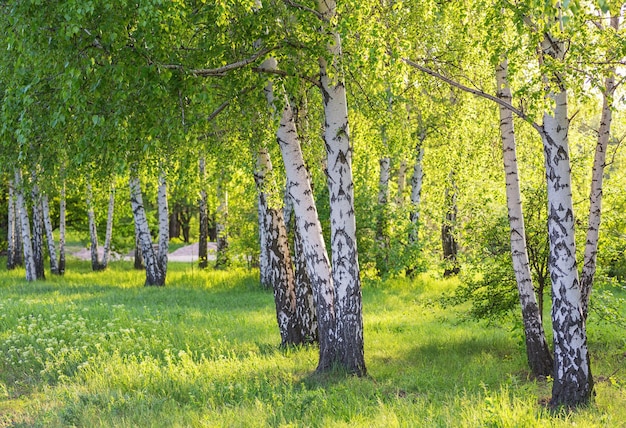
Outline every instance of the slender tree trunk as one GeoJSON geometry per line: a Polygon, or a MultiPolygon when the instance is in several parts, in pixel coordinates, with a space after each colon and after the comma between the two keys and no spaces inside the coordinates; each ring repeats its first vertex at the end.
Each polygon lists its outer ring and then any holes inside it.
{"type": "Polygon", "coordinates": [[[189,206],[185,204],[179,211],[177,216],[178,220],[179,228],[182,230],[183,240],[184,243],[189,244],[190,242],[190,226],[192,215],[191,210],[189,206]]]}
{"type": "Polygon", "coordinates": [[[296,314],[304,343],[313,343],[318,342],[318,330],[315,298],[304,255],[304,245],[300,230],[295,227],[294,234],[294,266],[296,299],[296,314]]]}
{"type": "Polygon", "coordinates": [[[182,207],[178,204],[174,204],[173,208],[171,209],[168,222],[169,234],[170,239],[175,238],[179,238],[181,234],[181,225],[179,221],[179,213],[182,207]]]}
{"type": "MultiPolygon", "coordinates": [[[[592,397],[593,385],[587,344],[586,327],[581,305],[581,293],[576,262],[575,225],[572,196],[568,133],[569,127],[567,91],[563,86],[548,95],[554,103],[553,114],[545,113],[543,119],[543,141],[547,184],[548,206],[548,233],[550,240],[550,253],[549,268],[552,284],[552,320],[554,343],[554,381],[552,390],[551,407],[563,406],[572,407],[589,403],[592,397]]],[[[562,61],[565,54],[565,44],[547,35],[542,44],[543,53],[558,61],[562,61]]],[[[552,83],[558,86],[563,84],[557,76],[552,83]]]]}
{"type": "Polygon", "coordinates": [[[32,221],[33,225],[32,234],[33,258],[35,265],[35,270],[37,279],[45,279],[44,248],[44,222],[43,218],[41,197],[38,186],[36,183],[36,177],[34,174],[33,179],[34,184],[31,191],[31,195],[33,204],[33,217],[32,221]]]}
{"type": "MultiPolygon", "coordinates": [[[[606,153],[610,137],[613,107],[613,97],[616,86],[614,73],[616,69],[609,70],[609,75],[605,80],[602,111],[592,171],[592,181],[590,193],[590,204],[583,265],[581,275],[581,298],[583,317],[587,320],[589,300],[595,276],[602,208],[602,195],[604,168],[606,161],[606,153]]],[[[611,27],[617,31],[619,30],[619,22],[620,16],[611,17],[611,27]]]]}
{"type": "Polygon", "coordinates": [[[418,236],[420,215],[421,193],[424,173],[423,172],[423,162],[424,150],[423,143],[426,136],[424,132],[420,137],[415,150],[415,162],[411,179],[411,208],[409,217],[412,224],[409,235],[409,241],[412,245],[418,242],[418,236]]]}
{"type": "Polygon", "coordinates": [[[140,183],[139,178],[134,174],[132,174],[129,181],[130,187],[130,198],[136,226],[143,259],[145,264],[146,279],[145,286],[165,286],[165,275],[160,268],[159,260],[153,246],[144,207],[140,183]]]}
{"type": "Polygon", "coordinates": [[[205,159],[203,156],[199,162],[199,171],[201,183],[201,186],[199,202],[199,267],[205,270],[208,266],[208,241],[209,229],[207,199],[207,193],[205,188],[206,182],[206,168],[205,159]]]}
{"type": "MultiPolygon", "coordinates": [[[[324,139],[326,144],[328,180],[331,211],[330,215],[331,231],[332,268],[337,316],[337,362],[349,372],[361,376],[366,374],[364,349],[361,287],[356,237],[356,226],[354,204],[354,185],[352,175],[352,149],[349,138],[348,115],[345,84],[343,80],[342,66],[341,37],[334,27],[331,31],[334,43],[328,47],[333,57],[333,80],[328,73],[328,64],[323,57],[319,57],[320,75],[325,120],[324,139]]],[[[318,11],[325,17],[331,19],[336,16],[336,5],[334,0],[318,0],[318,11]]]]}
{"type": "Polygon", "coordinates": [[[41,202],[42,204],[43,217],[50,261],[50,266],[51,274],[55,275],[59,275],[59,269],[57,259],[54,236],[53,235],[53,230],[50,215],[50,211],[49,206],[48,199],[47,195],[43,195],[41,202]]]}
{"type": "MultiPolygon", "coordinates": [[[[541,313],[538,307],[532,280],[526,242],[526,234],[523,213],[516,154],[516,145],[512,112],[500,105],[500,128],[503,147],[503,156],[506,185],[506,192],[509,222],[512,260],[519,294],[523,320],[528,363],[535,376],[547,376],[552,374],[554,362],[548,346],[543,327],[541,313]]],[[[512,98],[508,80],[508,66],[506,60],[497,66],[496,75],[498,90],[497,96],[510,105],[512,98]]]]}
{"type": "Polygon", "coordinates": [[[267,176],[271,171],[267,168],[271,168],[270,164],[269,154],[266,148],[260,148],[257,154],[257,164],[254,176],[257,189],[257,206],[259,230],[259,246],[260,250],[259,257],[259,273],[261,286],[268,288],[272,287],[271,279],[272,275],[268,249],[271,244],[268,242],[269,238],[267,234],[268,230],[267,226],[269,213],[267,187],[265,181],[267,176]]]}
{"type": "Polygon", "coordinates": [[[450,182],[445,191],[445,216],[441,229],[443,256],[445,264],[444,277],[447,277],[458,274],[459,270],[457,259],[458,250],[455,232],[457,213],[457,187],[454,178],[454,171],[451,171],[449,177],[450,182]]]}
{"type": "Polygon", "coordinates": [[[64,275],[65,271],[66,261],[65,252],[66,230],[66,195],[65,182],[62,183],[60,197],[59,220],[59,262],[58,269],[59,275],[64,275]]]}
{"type": "Polygon", "coordinates": [[[379,170],[378,215],[376,231],[377,251],[376,263],[379,274],[385,274],[388,270],[389,238],[387,231],[388,227],[389,207],[388,208],[390,192],[389,184],[391,165],[391,161],[389,157],[382,157],[379,162],[380,169],[379,170]]]}
{"type": "Polygon", "coordinates": [[[158,198],[158,210],[159,226],[158,249],[158,264],[159,270],[163,278],[162,281],[165,285],[167,270],[169,246],[169,219],[167,193],[167,187],[166,176],[164,172],[159,175],[158,198]]]}
{"type": "Polygon", "coordinates": [[[302,238],[302,253],[306,261],[306,266],[315,297],[319,332],[319,354],[318,371],[324,371],[330,368],[337,362],[336,335],[335,329],[336,317],[333,281],[328,257],[308,174],[305,165],[295,124],[293,112],[288,101],[286,99],[277,135],[277,139],[284,162],[287,179],[287,191],[293,202],[297,228],[302,238]]]}
{"type": "Polygon", "coordinates": [[[9,180],[8,187],[8,202],[7,235],[7,270],[12,270],[17,267],[16,258],[16,224],[17,222],[15,206],[15,194],[12,180],[9,180]]]}
{"type": "Polygon", "coordinates": [[[215,269],[224,269],[230,265],[228,228],[228,194],[225,183],[221,180],[219,180],[217,189],[218,197],[220,202],[217,211],[217,244],[215,269]]]}
{"type": "Polygon", "coordinates": [[[26,273],[26,281],[35,281],[37,278],[37,274],[35,266],[35,262],[33,256],[33,251],[31,239],[30,225],[30,221],[28,217],[22,185],[22,175],[20,170],[16,168],[15,175],[15,185],[17,196],[17,212],[19,213],[22,245],[23,249],[23,256],[26,273]]]}
{"type": "Polygon", "coordinates": [[[97,271],[103,270],[105,267],[101,261],[98,252],[99,248],[97,232],[97,228],[94,210],[93,193],[91,184],[87,184],[87,198],[88,218],[90,238],[90,250],[92,270],[97,271]]]}
{"type": "Polygon", "coordinates": [[[111,254],[112,234],[114,213],[115,199],[115,187],[113,184],[110,189],[107,217],[106,229],[105,236],[104,251],[102,263],[103,268],[107,268],[110,258],[111,254]]]}

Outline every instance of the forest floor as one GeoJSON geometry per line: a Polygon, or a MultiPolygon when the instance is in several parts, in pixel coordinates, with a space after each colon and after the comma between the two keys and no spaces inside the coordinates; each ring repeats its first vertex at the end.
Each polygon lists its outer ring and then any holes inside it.
{"type": "MultiPolygon", "coordinates": [[[[169,253],[168,258],[169,262],[193,262],[198,260],[198,254],[199,246],[197,242],[179,248],[169,253]]],[[[81,260],[90,260],[91,256],[90,248],[79,248],[70,249],[69,253],[73,256],[81,260]]],[[[111,255],[112,260],[132,260],[134,257],[134,253],[121,254],[113,252],[111,255]]],[[[214,242],[208,242],[208,260],[215,260],[216,245],[214,242]]],[[[104,251],[103,247],[98,248],[100,258],[102,258],[104,251]]]]}

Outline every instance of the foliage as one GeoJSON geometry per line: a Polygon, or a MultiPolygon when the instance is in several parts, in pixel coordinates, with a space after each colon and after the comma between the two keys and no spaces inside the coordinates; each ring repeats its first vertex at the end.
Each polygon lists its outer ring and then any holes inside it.
{"type": "Polygon", "coordinates": [[[365,327],[370,377],[362,378],[347,377],[338,372],[319,376],[313,374],[317,356],[315,348],[278,349],[279,336],[273,321],[273,295],[259,287],[254,273],[240,270],[232,272],[201,271],[180,263],[170,265],[170,286],[160,289],[142,287],[142,272],[133,272],[125,262],[112,262],[107,277],[90,271],[88,262],[72,262],[63,280],[52,278],[45,283],[25,284],[18,272],[8,272],[0,267],[0,356],[2,424],[37,426],[235,426],[471,426],[612,426],[625,418],[626,391],[619,357],[625,344],[618,331],[590,322],[590,346],[595,355],[598,396],[595,405],[570,414],[552,415],[536,401],[549,393],[549,381],[528,380],[523,348],[509,336],[507,321],[498,326],[475,322],[459,324],[455,311],[442,311],[427,302],[455,284],[421,276],[414,281],[396,280],[369,282],[364,289],[365,327]]]}

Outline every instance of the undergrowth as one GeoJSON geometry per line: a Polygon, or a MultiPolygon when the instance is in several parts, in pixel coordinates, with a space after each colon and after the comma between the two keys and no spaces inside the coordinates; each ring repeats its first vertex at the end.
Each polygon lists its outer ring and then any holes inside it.
{"type": "Polygon", "coordinates": [[[467,427],[620,426],[626,418],[625,334],[600,320],[590,320],[589,338],[597,395],[594,405],[569,414],[552,415],[543,405],[550,394],[550,381],[531,379],[527,369],[524,350],[511,320],[498,324],[464,320],[460,313],[431,304],[444,291],[456,287],[455,280],[444,281],[424,275],[415,280],[367,281],[363,290],[367,377],[357,378],[337,372],[316,375],[317,349],[313,347],[280,349],[272,293],[259,287],[255,272],[239,270],[231,272],[201,271],[189,264],[171,264],[166,288],[143,287],[143,272],[134,271],[128,262],[114,262],[106,272],[92,273],[87,262],[70,261],[65,278],[49,277],[45,282],[25,283],[22,272],[0,270],[0,426],[88,427],[183,426],[381,426],[467,427]]]}

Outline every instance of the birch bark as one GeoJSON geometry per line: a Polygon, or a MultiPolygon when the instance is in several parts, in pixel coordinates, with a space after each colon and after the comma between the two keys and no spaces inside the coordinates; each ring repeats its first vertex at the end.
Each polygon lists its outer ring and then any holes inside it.
{"type": "Polygon", "coordinates": [[[65,272],[66,261],[65,252],[66,230],[66,195],[65,182],[63,181],[60,194],[59,221],[59,265],[58,267],[59,275],[63,275],[65,272]]]}
{"type": "Polygon", "coordinates": [[[220,180],[217,187],[217,191],[219,202],[216,215],[217,219],[216,229],[217,233],[216,254],[216,258],[215,269],[225,269],[230,263],[229,253],[228,220],[228,192],[225,183],[221,180],[220,180]]]}
{"type": "Polygon", "coordinates": [[[159,175],[159,180],[157,201],[158,207],[159,228],[158,243],[158,256],[157,254],[158,269],[162,277],[162,283],[165,284],[167,270],[169,243],[169,215],[167,195],[167,184],[165,172],[162,171],[159,175]]]}
{"type": "Polygon", "coordinates": [[[44,224],[46,235],[46,240],[48,245],[48,249],[50,262],[50,266],[51,274],[55,275],[59,275],[59,269],[57,259],[55,244],[53,233],[52,223],[51,222],[49,204],[47,195],[43,195],[41,202],[42,204],[42,209],[44,224]]]}
{"type": "Polygon", "coordinates": [[[209,232],[208,211],[207,194],[205,186],[206,184],[206,162],[204,157],[202,157],[199,162],[199,169],[201,184],[199,203],[199,267],[205,270],[208,266],[208,238],[209,232]]]}
{"type": "MultiPolygon", "coordinates": [[[[581,292],[576,262],[575,225],[571,184],[571,172],[568,135],[569,125],[567,92],[557,75],[552,83],[557,88],[550,91],[548,96],[554,104],[553,113],[543,113],[543,139],[548,201],[548,230],[550,245],[549,269],[552,283],[552,320],[554,343],[554,379],[551,402],[552,407],[566,406],[573,407],[590,402],[593,390],[593,381],[590,369],[585,320],[582,312],[581,301],[581,292]]],[[[541,46],[543,55],[547,55],[558,61],[562,61],[565,54],[565,43],[546,34],[541,46]]]]}
{"type": "Polygon", "coordinates": [[[38,186],[36,183],[36,175],[33,173],[33,185],[31,191],[32,204],[33,204],[32,210],[33,216],[32,221],[33,225],[32,232],[32,240],[33,258],[35,265],[35,270],[37,279],[45,279],[44,248],[44,225],[41,196],[38,186]]]}
{"type": "Polygon", "coordinates": [[[158,258],[153,246],[144,207],[141,189],[140,180],[136,174],[132,174],[129,180],[130,192],[130,197],[138,239],[145,265],[146,279],[145,286],[165,286],[165,276],[160,268],[158,258]]]}
{"type": "Polygon", "coordinates": [[[104,251],[103,255],[102,264],[103,268],[107,267],[110,259],[111,253],[112,234],[113,224],[114,211],[115,199],[115,187],[113,184],[110,191],[107,214],[107,219],[105,235],[104,251]]]}
{"type": "MultiPolygon", "coordinates": [[[[509,222],[512,260],[521,306],[528,363],[535,376],[546,376],[551,375],[554,363],[546,340],[542,322],[542,315],[539,311],[532,281],[526,242],[526,234],[523,213],[516,152],[516,144],[512,111],[499,105],[501,139],[503,147],[503,158],[506,186],[506,196],[509,222]]],[[[497,97],[511,105],[512,97],[508,81],[508,65],[506,59],[498,65],[496,71],[497,97]]]]}
{"type": "Polygon", "coordinates": [[[337,362],[336,335],[336,318],[334,290],[329,261],[308,174],[306,169],[294,120],[294,115],[288,100],[286,100],[277,134],[277,139],[284,163],[287,177],[287,191],[292,200],[296,219],[296,226],[302,238],[302,253],[305,259],[315,298],[319,332],[319,354],[318,371],[327,371],[337,362]]]}
{"type": "MultiPolygon", "coordinates": [[[[606,153],[609,141],[613,116],[613,97],[616,87],[615,74],[615,68],[611,68],[605,80],[603,95],[603,104],[597,142],[592,170],[592,180],[590,194],[590,204],[583,264],[580,281],[583,317],[587,320],[589,301],[595,275],[602,207],[602,192],[604,172],[606,161],[606,153]]],[[[611,27],[617,32],[620,26],[620,18],[618,14],[611,18],[611,27]]]]}
{"type": "Polygon", "coordinates": [[[97,232],[97,228],[94,209],[93,194],[92,186],[89,182],[87,185],[87,197],[88,219],[90,238],[90,254],[92,270],[95,271],[99,271],[104,269],[103,263],[101,261],[99,255],[99,248],[97,232]]]}
{"type": "Polygon", "coordinates": [[[15,179],[14,179],[17,197],[16,200],[17,205],[16,208],[19,215],[22,239],[23,255],[27,281],[35,281],[37,277],[33,255],[33,251],[31,239],[30,222],[26,208],[22,185],[22,174],[20,170],[16,168],[15,173],[15,179]]]}
{"type": "MultiPolygon", "coordinates": [[[[333,60],[333,78],[329,77],[327,60],[323,57],[319,58],[321,85],[325,119],[324,130],[327,158],[328,183],[330,199],[332,270],[337,315],[337,362],[349,372],[361,376],[366,374],[364,354],[361,287],[356,236],[356,225],[354,205],[354,185],[352,175],[352,149],[349,138],[348,114],[345,85],[341,68],[342,57],[340,36],[335,28],[331,28],[332,43],[328,48],[333,60]]],[[[318,12],[330,22],[336,15],[336,4],[334,0],[318,0],[318,12]]]]}
{"type": "Polygon", "coordinates": [[[16,245],[16,224],[17,222],[15,206],[15,194],[12,180],[9,180],[8,187],[8,195],[7,240],[7,270],[12,270],[17,267],[16,258],[16,254],[17,250],[16,245]]]}

